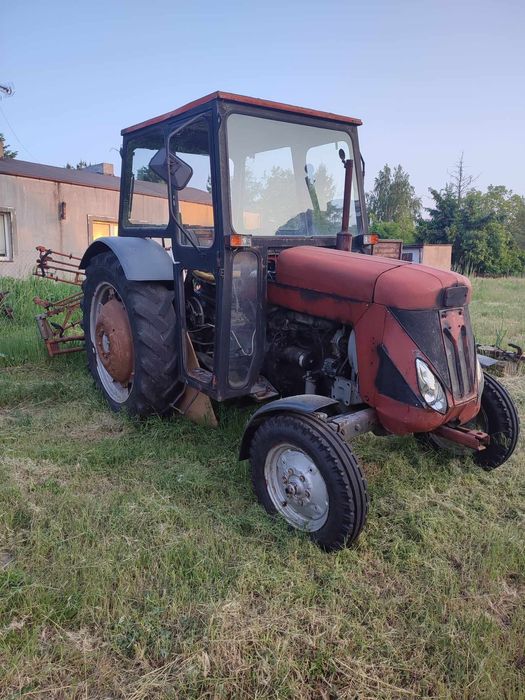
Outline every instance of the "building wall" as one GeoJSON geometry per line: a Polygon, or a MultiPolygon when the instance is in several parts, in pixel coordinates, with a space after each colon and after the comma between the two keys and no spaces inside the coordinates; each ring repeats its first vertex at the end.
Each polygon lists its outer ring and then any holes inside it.
{"type": "MultiPolygon", "coordinates": [[[[36,246],[41,245],[60,251],[81,256],[91,241],[90,219],[118,220],[119,191],[0,174],[0,208],[8,208],[14,211],[13,232],[13,262],[0,261],[0,276],[23,277],[31,273],[37,257],[36,246]],[[66,218],[62,221],[58,216],[61,201],[66,203],[66,218]]],[[[160,198],[136,194],[145,219],[149,217],[154,220],[167,215],[167,201],[160,198]]]]}
{"type": "Polygon", "coordinates": [[[426,265],[447,270],[451,270],[451,264],[452,246],[449,244],[424,244],[422,251],[422,258],[421,262],[426,265]]]}
{"type": "MultiPolygon", "coordinates": [[[[24,277],[31,273],[37,257],[36,245],[44,245],[50,249],[81,256],[93,239],[93,220],[118,222],[119,191],[11,175],[0,174],[0,209],[7,208],[13,211],[12,230],[13,261],[0,261],[0,277],[24,277]],[[65,219],[60,218],[60,202],[65,202],[65,219]]],[[[136,217],[145,222],[159,223],[168,221],[168,199],[136,193],[133,198],[133,206],[136,217]]],[[[183,220],[186,225],[213,226],[213,210],[211,205],[197,202],[179,201],[183,220]]]]}

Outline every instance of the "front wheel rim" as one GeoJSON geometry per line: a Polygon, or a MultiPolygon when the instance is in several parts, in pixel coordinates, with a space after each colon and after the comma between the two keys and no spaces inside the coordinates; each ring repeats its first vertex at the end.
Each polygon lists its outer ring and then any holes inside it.
{"type": "Polygon", "coordinates": [[[315,463],[307,453],[293,445],[284,443],[272,447],[267,454],[264,469],[264,474],[269,496],[274,506],[290,525],[300,530],[315,532],[323,527],[328,517],[329,509],[329,496],[324,478],[315,463]]]}

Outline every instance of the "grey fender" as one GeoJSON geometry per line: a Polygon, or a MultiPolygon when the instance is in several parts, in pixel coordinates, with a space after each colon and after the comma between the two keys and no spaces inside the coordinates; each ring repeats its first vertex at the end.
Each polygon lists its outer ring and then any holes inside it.
{"type": "Polygon", "coordinates": [[[248,459],[250,446],[253,437],[257,429],[262,422],[271,416],[280,413],[311,414],[338,405],[338,401],[329,397],[311,394],[304,394],[287,397],[270,402],[264,405],[255,412],[249,421],[245,429],[242,439],[239,454],[239,460],[243,460],[248,459]]]}
{"type": "Polygon", "coordinates": [[[80,269],[85,269],[96,255],[110,250],[118,259],[128,280],[137,281],[173,281],[173,260],[163,247],[154,241],[136,237],[102,237],[93,242],[85,252],[79,265],[80,269]]]}

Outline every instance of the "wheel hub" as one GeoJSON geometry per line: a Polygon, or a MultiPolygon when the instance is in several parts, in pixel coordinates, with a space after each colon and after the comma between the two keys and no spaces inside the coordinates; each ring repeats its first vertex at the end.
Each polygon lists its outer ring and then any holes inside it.
{"type": "Polygon", "coordinates": [[[303,451],[291,445],[279,445],[271,449],[267,458],[265,469],[269,493],[275,506],[288,522],[297,528],[312,531],[317,530],[324,525],[328,516],[328,494],[324,480],[312,459],[303,451]]]}
{"type": "Polygon", "coordinates": [[[134,360],[132,336],[127,314],[124,305],[114,296],[103,305],[97,317],[95,333],[95,344],[98,356],[103,366],[113,379],[123,385],[127,385],[132,377],[134,360]]]}

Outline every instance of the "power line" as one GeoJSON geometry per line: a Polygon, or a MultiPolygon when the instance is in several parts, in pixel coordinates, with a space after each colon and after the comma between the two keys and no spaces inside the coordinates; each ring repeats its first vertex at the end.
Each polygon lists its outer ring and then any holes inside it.
{"type": "Polygon", "coordinates": [[[0,103],[0,113],[4,118],[8,126],[15,138],[21,146],[33,160],[37,160],[34,155],[23,143],[18,136],[11,124],[0,103]]]}

